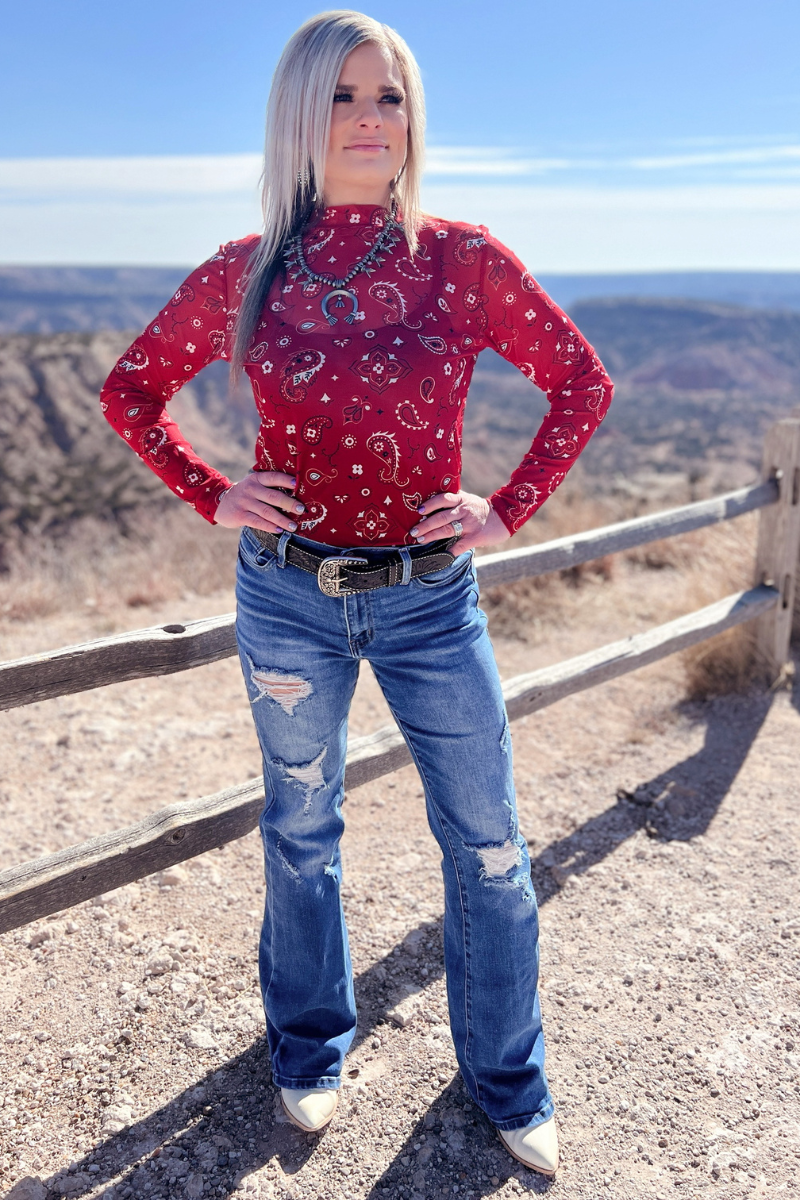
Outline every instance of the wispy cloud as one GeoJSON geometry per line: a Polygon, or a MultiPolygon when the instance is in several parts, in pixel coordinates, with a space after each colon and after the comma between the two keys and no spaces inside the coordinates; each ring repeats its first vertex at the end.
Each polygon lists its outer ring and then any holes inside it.
{"type": "MultiPolygon", "coordinates": [[[[654,177],[665,183],[733,183],[756,179],[778,183],[795,181],[800,167],[800,142],[734,145],[697,138],[693,144],[661,153],[622,154],[585,148],[569,155],[536,154],[519,148],[476,146],[430,146],[425,160],[427,180],[463,179],[518,182],[591,183],[606,187],[622,184],[649,186],[654,177]]],[[[189,196],[256,195],[262,162],[256,153],[231,155],[0,160],[0,203],[26,197],[36,201],[48,197],[107,196],[189,196]]]]}
{"type": "Polygon", "coordinates": [[[58,194],[63,196],[123,194],[127,196],[199,194],[208,195],[255,192],[261,169],[261,158],[257,153],[221,156],[170,156],[99,158],[0,159],[0,200],[34,195],[45,196],[58,194]]]}
{"type": "Polygon", "coordinates": [[[588,175],[597,180],[613,182],[622,178],[640,176],[643,180],[652,173],[685,177],[691,174],[706,181],[713,176],[731,177],[754,166],[760,167],[763,173],[770,172],[776,181],[793,174],[800,161],[800,143],[725,146],[706,138],[703,149],[685,150],[679,153],[618,154],[587,149],[583,153],[566,156],[538,156],[519,148],[455,147],[434,147],[428,151],[426,167],[428,175],[433,177],[452,176],[513,178],[562,176],[566,174],[588,175]]]}
{"type": "MultiPolygon", "coordinates": [[[[800,145],[778,140],[760,145],[701,143],[674,145],[652,154],[575,153],[562,157],[530,154],[498,147],[432,147],[422,200],[429,212],[487,224],[537,271],[597,271],[723,269],[800,269],[800,145]]],[[[261,163],[258,154],[218,156],[0,160],[0,263],[199,263],[221,243],[260,228],[258,185],[261,163]]]]}

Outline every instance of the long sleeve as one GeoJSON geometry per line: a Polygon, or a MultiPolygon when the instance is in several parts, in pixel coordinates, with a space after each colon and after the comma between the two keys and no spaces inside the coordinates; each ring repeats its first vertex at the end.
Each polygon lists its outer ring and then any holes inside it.
{"type": "Polygon", "coordinates": [[[100,403],[106,419],[174,493],[192,505],[207,520],[213,524],[219,498],[231,482],[196,455],[166,411],[167,401],[189,380],[212,360],[227,357],[228,308],[225,247],[192,272],[161,312],[118,361],[101,390],[100,403]]]}
{"type": "Polygon", "coordinates": [[[479,302],[485,337],[491,346],[548,395],[549,409],[533,439],[531,447],[508,481],[489,498],[491,503],[512,534],[518,530],[561,483],[605,415],[612,398],[613,385],[596,354],[563,311],[556,306],[512,252],[481,227],[483,260],[479,302]]]}

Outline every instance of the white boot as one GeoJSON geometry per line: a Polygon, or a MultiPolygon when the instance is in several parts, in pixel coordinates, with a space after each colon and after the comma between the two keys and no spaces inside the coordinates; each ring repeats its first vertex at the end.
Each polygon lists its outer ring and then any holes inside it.
{"type": "Polygon", "coordinates": [[[557,1170],[559,1157],[557,1129],[554,1116],[544,1122],[533,1126],[527,1126],[511,1131],[498,1131],[501,1140],[514,1158],[529,1168],[548,1176],[553,1176],[557,1170]]]}
{"type": "Polygon", "coordinates": [[[333,1116],[338,1103],[338,1091],[333,1089],[320,1089],[298,1090],[281,1088],[280,1092],[283,1108],[290,1121],[305,1132],[317,1132],[329,1123],[333,1116]]]}

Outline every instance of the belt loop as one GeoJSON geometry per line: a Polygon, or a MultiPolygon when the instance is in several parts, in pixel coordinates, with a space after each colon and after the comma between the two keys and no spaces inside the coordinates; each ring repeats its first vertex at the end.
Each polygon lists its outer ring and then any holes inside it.
{"type": "Polygon", "coordinates": [[[291,535],[288,531],[284,531],[279,538],[277,549],[278,565],[280,568],[284,568],[286,564],[286,553],[287,545],[290,539],[291,535]]]}
{"type": "Polygon", "coordinates": [[[401,585],[405,585],[409,584],[411,579],[412,565],[411,556],[407,547],[399,547],[398,550],[402,560],[403,568],[402,578],[398,581],[401,585]]]}

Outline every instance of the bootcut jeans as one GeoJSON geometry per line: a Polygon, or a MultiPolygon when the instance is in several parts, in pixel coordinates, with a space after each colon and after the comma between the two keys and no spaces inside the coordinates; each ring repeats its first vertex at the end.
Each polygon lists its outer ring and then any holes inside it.
{"type": "MultiPolygon", "coordinates": [[[[507,1131],[548,1120],[554,1110],[544,1070],[544,1044],[538,992],[538,914],[526,844],[519,831],[513,782],[510,731],[484,613],[480,610],[472,552],[462,554],[441,571],[410,579],[411,550],[369,550],[370,562],[401,553],[404,582],[368,592],[330,598],[320,590],[316,577],[285,562],[286,534],[273,554],[244,527],[239,545],[236,630],[241,662],[263,757],[265,805],[261,820],[267,890],[258,962],[275,1084],[289,1089],[336,1088],[357,1026],[352,971],[340,893],[343,784],[349,708],[362,658],[369,661],[421,775],[430,827],[442,851],[445,904],[444,950],[450,1023],[458,1064],[470,1095],[499,1129],[507,1131]]],[[[333,554],[365,554],[364,550],[341,551],[292,535],[297,544],[333,554]]]]}

